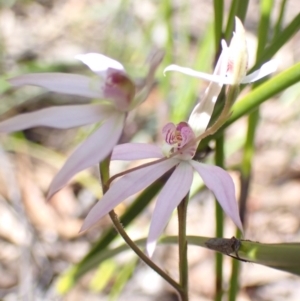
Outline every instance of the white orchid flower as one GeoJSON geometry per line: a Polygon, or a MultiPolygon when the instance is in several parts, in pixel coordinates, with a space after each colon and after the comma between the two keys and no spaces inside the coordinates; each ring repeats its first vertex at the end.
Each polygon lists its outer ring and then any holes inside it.
{"type": "MultiPolygon", "coordinates": [[[[164,160],[128,173],[119,179],[115,181],[101,199],[96,203],[87,216],[80,231],[84,231],[95,225],[99,220],[125,199],[146,188],[168,171],[175,167],[174,171],[160,192],[158,196],[152,218],[146,247],[148,255],[152,256],[156,245],[156,241],[162,233],[169,220],[172,213],[189,191],[193,180],[194,172],[199,174],[208,188],[212,191],[226,213],[242,231],[242,224],[239,215],[238,205],[235,196],[235,190],[233,182],[229,174],[220,167],[201,163],[192,159],[195,153],[197,144],[192,142],[195,138],[195,134],[187,122],[182,122],[177,125],[170,123],[163,128],[163,133],[165,141],[169,148],[169,155],[178,152],[175,156],[167,158],[164,160]],[[189,142],[193,144],[186,147],[189,142]]],[[[161,159],[165,157],[165,147],[163,147],[164,151],[157,146],[149,144],[127,143],[115,146],[112,155],[111,160],[125,160],[129,161],[143,159],[148,159],[152,158],[161,159]]]]}
{"type": "MultiPolygon", "coordinates": [[[[228,48],[228,54],[229,56],[226,73],[217,75],[218,74],[213,74],[213,75],[193,70],[193,69],[178,66],[173,64],[165,68],[164,73],[171,71],[175,71],[198,78],[212,82],[229,85],[236,85],[254,82],[276,71],[277,67],[277,64],[275,60],[269,61],[262,65],[260,69],[246,76],[247,69],[248,63],[248,55],[245,34],[245,30],[241,22],[236,16],[235,21],[235,31],[232,38],[231,42],[228,48]]],[[[224,40],[222,41],[223,51],[226,46],[226,42],[224,40]]]]}
{"type": "Polygon", "coordinates": [[[162,58],[161,54],[156,55],[151,62],[148,74],[145,81],[141,86],[137,86],[129,76],[121,63],[101,54],[93,53],[89,53],[75,57],[85,64],[94,72],[98,75],[97,78],[91,78],[84,76],[75,74],[53,73],[27,74],[7,80],[15,87],[27,85],[32,85],[42,87],[53,92],[82,96],[93,99],[102,100],[106,100],[95,104],[72,105],[52,107],[25,114],[18,115],[7,120],[0,122],[0,132],[12,132],[38,126],[42,126],[65,129],[95,123],[101,122],[101,126],[84,141],[78,147],[68,159],[53,180],[50,186],[47,198],[51,198],[56,192],[66,185],[71,178],[77,173],[100,162],[107,157],[118,142],[123,129],[127,112],[131,110],[142,101],[145,100],[152,86],[155,71],[159,64],[162,58]]]}

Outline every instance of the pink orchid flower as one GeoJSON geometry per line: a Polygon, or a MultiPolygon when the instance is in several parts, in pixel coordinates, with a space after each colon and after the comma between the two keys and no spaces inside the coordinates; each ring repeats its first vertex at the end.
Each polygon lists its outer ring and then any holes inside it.
{"type": "Polygon", "coordinates": [[[91,68],[98,76],[93,78],[75,74],[53,73],[28,74],[16,77],[8,80],[14,87],[28,85],[40,86],[53,92],[82,96],[92,99],[103,100],[95,104],[73,105],[53,107],[15,116],[0,123],[0,132],[12,132],[38,126],[42,126],[65,129],[80,126],[101,122],[100,127],[95,131],[73,152],[53,180],[50,186],[47,198],[51,198],[56,192],[66,185],[71,178],[77,173],[100,162],[107,157],[118,141],[122,132],[127,112],[131,110],[146,98],[152,86],[155,71],[162,59],[162,53],[157,53],[152,59],[146,79],[141,85],[136,85],[128,75],[121,63],[101,54],[89,53],[75,57],[91,68]]]}
{"type": "Polygon", "coordinates": [[[198,162],[192,159],[196,151],[197,143],[192,143],[196,136],[189,124],[185,122],[182,122],[177,125],[170,123],[165,126],[162,131],[165,141],[167,147],[163,147],[164,151],[155,145],[132,143],[118,145],[114,148],[111,159],[114,160],[134,160],[155,158],[156,159],[166,158],[166,159],[128,173],[112,184],[110,188],[91,210],[87,216],[80,231],[85,231],[94,225],[105,215],[125,199],[147,187],[156,180],[172,168],[175,168],[172,174],[162,189],[158,196],[151,223],[146,247],[148,255],[152,256],[156,245],[156,241],[162,233],[173,211],[188,193],[192,183],[194,172],[199,174],[208,188],[213,192],[222,207],[228,216],[230,216],[234,223],[242,230],[242,224],[239,215],[238,207],[235,196],[235,190],[233,182],[230,176],[226,171],[219,167],[198,162]],[[175,152],[179,152],[174,156],[168,157],[175,152]],[[168,151],[167,157],[165,155],[168,151]]]}
{"type": "Polygon", "coordinates": [[[213,75],[193,70],[189,68],[179,66],[173,64],[165,68],[164,73],[171,71],[175,71],[198,78],[212,82],[230,85],[236,85],[255,82],[268,75],[276,71],[277,67],[277,64],[275,60],[271,60],[262,65],[260,69],[246,76],[247,69],[248,63],[248,56],[246,40],[245,35],[245,30],[241,21],[236,17],[235,20],[235,29],[229,48],[224,40],[222,42],[223,52],[225,48],[227,48],[228,54],[228,61],[226,73],[218,75],[214,74],[213,75]]]}

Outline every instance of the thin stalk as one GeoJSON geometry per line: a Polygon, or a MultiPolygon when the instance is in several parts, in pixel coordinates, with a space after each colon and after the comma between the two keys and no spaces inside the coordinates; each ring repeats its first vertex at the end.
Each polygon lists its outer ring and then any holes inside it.
{"type": "Polygon", "coordinates": [[[280,33],[282,29],[282,25],[285,11],[287,0],[282,0],[278,17],[274,28],[273,39],[280,33]]]}
{"type": "Polygon", "coordinates": [[[223,17],[223,15],[224,5],[223,0],[214,0],[214,23],[215,41],[215,51],[216,53],[219,51],[221,38],[222,36],[223,17]]]}
{"type": "MultiPolygon", "coordinates": [[[[230,287],[228,295],[228,301],[236,301],[236,297],[238,292],[239,287],[238,283],[240,266],[240,261],[238,260],[232,260],[232,267],[230,283],[230,287]]],[[[238,230],[236,234],[236,238],[239,239],[241,236],[241,234],[239,230],[238,230]]]]}
{"type": "Polygon", "coordinates": [[[182,300],[183,301],[188,301],[188,267],[187,246],[188,244],[186,236],[187,211],[188,198],[188,194],[181,202],[178,206],[177,208],[178,214],[178,234],[179,256],[179,271],[180,283],[182,290],[181,296],[182,300]]]}
{"type": "Polygon", "coordinates": [[[259,3],[261,3],[261,16],[258,28],[258,33],[257,31],[258,39],[258,44],[256,56],[256,60],[261,57],[261,56],[268,41],[268,37],[270,29],[270,16],[273,6],[273,4],[274,0],[263,0],[259,3]]]}
{"type": "Polygon", "coordinates": [[[239,18],[242,22],[243,24],[246,16],[246,15],[248,7],[249,1],[250,0],[239,0],[238,3],[237,11],[236,12],[236,16],[239,17],[239,18]]]}
{"type": "MultiPolygon", "coordinates": [[[[161,1],[160,12],[161,15],[165,23],[165,26],[167,35],[165,45],[164,44],[165,52],[164,60],[163,62],[166,66],[173,63],[174,48],[173,29],[173,13],[172,0],[164,0],[166,1],[161,1]]],[[[165,77],[161,86],[161,88],[163,95],[167,95],[170,91],[170,81],[171,81],[170,77],[165,77]]],[[[173,111],[176,106],[172,102],[171,111],[172,113],[173,111]]]]}
{"type": "MultiPolygon", "coordinates": [[[[248,125],[247,136],[243,156],[241,170],[241,182],[240,205],[240,214],[243,225],[244,225],[246,216],[247,202],[249,191],[249,187],[251,179],[252,163],[253,158],[255,151],[255,135],[259,118],[259,106],[257,109],[249,115],[248,120],[248,125]]],[[[261,13],[260,20],[258,28],[258,44],[256,56],[256,60],[260,57],[263,52],[268,40],[268,35],[270,24],[270,17],[273,5],[273,0],[261,0],[261,13]]],[[[232,267],[230,283],[229,296],[229,301],[235,301],[237,296],[239,285],[239,276],[240,262],[235,259],[232,263],[232,267]]],[[[238,229],[236,235],[239,239],[241,234],[238,229]]],[[[254,84],[251,89],[254,89],[260,84],[254,84]]]]}
{"type": "Polygon", "coordinates": [[[249,115],[248,120],[248,125],[246,141],[244,147],[241,169],[241,190],[239,204],[240,202],[240,215],[243,225],[245,224],[246,206],[249,191],[249,187],[251,179],[252,164],[252,160],[255,152],[255,147],[254,143],[257,126],[259,119],[259,108],[249,115]]]}
{"type": "MultiPolygon", "coordinates": [[[[215,301],[220,301],[222,300],[223,290],[223,255],[220,253],[216,252],[215,257],[216,262],[215,267],[216,278],[215,281],[215,301]]],[[[223,237],[224,217],[223,211],[216,199],[215,203],[216,225],[216,237],[223,237]]],[[[216,141],[215,162],[217,166],[223,167],[224,165],[224,135],[221,135],[216,141]]]]}
{"type": "Polygon", "coordinates": [[[225,31],[225,38],[227,42],[229,42],[231,38],[234,26],[234,18],[235,18],[238,6],[238,0],[232,0],[231,6],[230,9],[229,14],[225,31]]]}
{"type": "MultiPolygon", "coordinates": [[[[124,229],[117,215],[113,209],[108,213],[111,219],[116,230],[131,249],[136,253],[139,258],[151,268],[155,271],[164,279],[181,295],[183,291],[180,285],[167,274],[152,261],[137,245],[133,242],[124,229]]],[[[109,158],[103,161],[105,162],[100,163],[99,168],[101,175],[101,179],[105,179],[105,180],[109,179],[109,167],[108,169],[110,159],[109,158]]],[[[102,182],[103,194],[107,192],[110,187],[102,182]]]]}
{"type": "MultiPolygon", "coordinates": [[[[130,248],[133,250],[142,261],[155,271],[164,279],[181,295],[183,294],[183,291],[180,285],[154,263],[131,239],[126,232],[121,224],[117,215],[114,211],[114,210],[109,211],[109,215],[117,231],[130,248]]],[[[186,300],[181,300],[184,301],[186,300]]]]}
{"type": "Polygon", "coordinates": [[[281,32],[277,35],[267,48],[266,48],[258,59],[254,66],[247,72],[251,73],[256,69],[264,62],[268,60],[277,53],[278,50],[284,45],[299,31],[300,27],[300,12],[281,32]]]}
{"type": "Polygon", "coordinates": [[[165,62],[167,65],[172,63],[173,59],[173,51],[174,47],[173,38],[173,28],[172,17],[173,13],[172,0],[166,0],[161,2],[162,8],[162,14],[165,21],[166,22],[167,36],[165,48],[166,49],[165,62]]]}

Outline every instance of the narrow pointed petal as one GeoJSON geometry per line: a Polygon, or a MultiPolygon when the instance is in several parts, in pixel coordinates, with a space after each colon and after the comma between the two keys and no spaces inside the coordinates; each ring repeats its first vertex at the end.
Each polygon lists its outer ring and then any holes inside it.
{"type": "Polygon", "coordinates": [[[120,160],[129,161],[143,159],[159,158],[163,158],[164,156],[161,150],[158,146],[149,144],[135,143],[124,143],[126,144],[121,144],[114,147],[111,158],[111,160],[120,160]]]}
{"type": "Polygon", "coordinates": [[[97,122],[107,118],[109,115],[108,107],[101,105],[75,105],[73,106],[61,106],[48,108],[29,113],[24,113],[8,119],[0,123],[0,132],[12,132],[38,126],[43,126],[48,127],[65,129],[80,126],[97,122]]]}
{"type": "Polygon", "coordinates": [[[248,61],[248,56],[246,40],[245,34],[245,30],[242,23],[239,18],[235,17],[235,32],[231,40],[229,47],[230,56],[229,60],[227,76],[232,85],[239,85],[241,81],[246,74],[248,61]]]}
{"type": "Polygon", "coordinates": [[[221,76],[215,75],[213,75],[197,71],[194,70],[189,68],[183,67],[176,65],[172,64],[174,65],[170,65],[164,69],[164,74],[167,72],[172,71],[176,71],[193,77],[202,79],[204,80],[222,84],[230,84],[231,82],[226,78],[221,76]]]}
{"type": "MultiPolygon", "coordinates": [[[[195,134],[197,136],[201,135],[206,129],[208,125],[212,115],[216,101],[223,87],[223,83],[217,82],[211,82],[205,91],[204,96],[201,100],[199,104],[197,104],[191,114],[188,122],[195,134]]],[[[214,75],[220,76],[225,78],[227,70],[229,55],[229,50],[227,46],[225,41],[222,40],[223,50],[219,58],[214,71],[214,75]]]]}
{"type": "Polygon", "coordinates": [[[15,87],[27,85],[39,86],[53,92],[82,96],[90,98],[103,98],[103,94],[101,90],[100,83],[100,78],[99,80],[99,84],[95,84],[92,79],[88,77],[80,75],[75,74],[55,73],[34,73],[20,76],[9,79],[8,82],[15,87]]]}
{"type": "Polygon", "coordinates": [[[74,57],[79,60],[86,65],[94,72],[99,75],[105,77],[108,69],[112,69],[120,71],[123,73],[126,73],[124,68],[122,64],[119,62],[104,55],[96,53],[89,53],[85,54],[81,54],[74,57]]]}
{"type": "Polygon", "coordinates": [[[83,225],[80,231],[84,231],[88,229],[94,225],[105,215],[120,203],[130,196],[136,193],[150,185],[179,162],[175,159],[171,159],[155,164],[151,165],[129,173],[124,176],[120,179],[116,181],[98,202],[94,206],[88,214],[84,221],[83,225]]]}
{"type": "Polygon", "coordinates": [[[71,155],[51,183],[48,194],[47,199],[49,199],[59,190],[66,185],[71,178],[77,173],[100,162],[107,157],[117,143],[119,139],[123,129],[125,118],[125,114],[116,112],[105,121],[104,124],[85,140],[71,155]]]}
{"type": "Polygon", "coordinates": [[[228,173],[220,167],[211,165],[204,164],[194,161],[190,161],[190,163],[198,173],[199,173],[205,184],[214,194],[216,198],[225,212],[233,221],[240,230],[243,231],[243,227],[240,218],[239,211],[235,195],[235,188],[232,179],[228,173]]]}
{"type": "Polygon", "coordinates": [[[147,245],[146,249],[149,257],[153,255],[157,240],[162,233],[170,218],[172,213],[182,200],[188,193],[192,183],[193,175],[193,168],[188,162],[182,161],[177,167],[163,188],[158,197],[151,222],[149,233],[147,241],[147,245]]]}
{"type": "Polygon", "coordinates": [[[277,61],[275,60],[271,60],[262,65],[260,69],[244,77],[241,81],[241,83],[249,83],[257,81],[266,76],[276,71],[278,67],[277,61]]]}

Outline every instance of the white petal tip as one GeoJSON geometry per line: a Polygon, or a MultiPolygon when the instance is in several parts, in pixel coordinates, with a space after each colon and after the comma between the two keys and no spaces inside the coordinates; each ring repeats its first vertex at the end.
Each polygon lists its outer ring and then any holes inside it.
{"type": "Polygon", "coordinates": [[[146,249],[147,254],[150,259],[152,257],[156,246],[156,242],[152,241],[153,242],[147,242],[146,249]]]}
{"type": "Polygon", "coordinates": [[[165,73],[171,71],[176,71],[181,73],[187,75],[204,80],[211,81],[216,83],[225,84],[227,83],[227,79],[223,76],[213,75],[197,71],[186,67],[182,67],[177,65],[172,64],[165,68],[163,72],[165,73]]]}
{"type": "Polygon", "coordinates": [[[222,38],[221,43],[222,49],[224,50],[228,48],[226,41],[223,39],[222,38]]]}
{"type": "Polygon", "coordinates": [[[267,62],[261,67],[263,68],[267,71],[266,72],[272,73],[276,72],[278,68],[278,64],[277,60],[271,60],[267,62]]]}
{"type": "Polygon", "coordinates": [[[277,60],[271,60],[262,65],[260,69],[248,75],[242,79],[241,83],[251,83],[260,80],[260,79],[273,73],[277,70],[278,66],[278,64],[277,60]]]}
{"type": "Polygon", "coordinates": [[[170,71],[176,71],[180,70],[180,67],[176,65],[173,64],[168,66],[163,70],[163,75],[166,76],[166,73],[170,71]]]}
{"type": "Polygon", "coordinates": [[[109,68],[111,68],[116,70],[125,71],[123,65],[119,62],[104,55],[96,53],[89,53],[85,54],[80,54],[75,56],[75,58],[79,60],[83,63],[87,65],[91,70],[97,73],[105,72],[109,68]]]}

